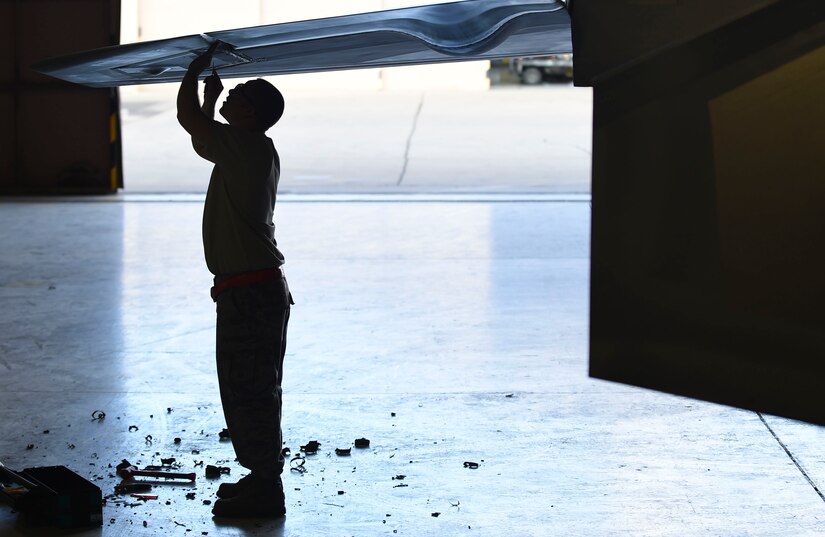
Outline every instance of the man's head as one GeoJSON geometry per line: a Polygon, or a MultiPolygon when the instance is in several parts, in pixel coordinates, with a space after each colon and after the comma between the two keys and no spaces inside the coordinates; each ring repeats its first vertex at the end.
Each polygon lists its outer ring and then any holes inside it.
{"type": "Polygon", "coordinates": [[[220,113],[231,125],[239,127],[262,132],[267,130],[275,124],[282,116],[284,109],[284,100],[282,94],[270,83],[260,78],[239,84],[229,92],[227,97],[220,109],[220,113]]]}

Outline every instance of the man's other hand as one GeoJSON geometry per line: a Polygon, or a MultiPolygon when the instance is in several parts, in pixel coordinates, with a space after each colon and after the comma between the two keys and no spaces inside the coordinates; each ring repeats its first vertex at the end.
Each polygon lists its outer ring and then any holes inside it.
{"type": "Polygon", "coordinates": [[[204,102],[214,104],[218,99],[224,88],[216,71],[213,69],[211,75],[204,80],[204,102]]]}

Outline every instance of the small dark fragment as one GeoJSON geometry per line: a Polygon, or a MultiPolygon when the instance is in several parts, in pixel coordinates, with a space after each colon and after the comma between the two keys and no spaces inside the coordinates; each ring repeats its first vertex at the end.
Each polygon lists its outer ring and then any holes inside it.
{"type": "Polygon", "coordinates": [[[370,440],[369,440],[365,438],[360,438],[355,440],[354,444],[356,448],[361,448],[359,449],[368,448],[370,445],[370,440]]]}
{"type": "Polygon", "coordinates": [[[169,407],[166,409],[167,413],[168,414],[172,412],[172,408],[170,407],[169,407]]]}
{"type": "Polygon", "coordinates": [[[196,493],[194,492],[189,492],[191,493],[186,493],[186,499],[189,500],[194,500],[196,496],[196,493]]]}
{"type": "Polygon", "coordinates": [[[143,521],[143,525],[144,527],[148,527],[148,523],[147,521],[143,521]]]}
{"type": "Polygon", "coordinates": [[[147,492],[152,490],[152,486],[150,484],[138,483],[124,483],[122,484],[116,485],[114,489],[116,494],[120,495],[125,494],[138,493],[143,492],[147,492]]]}
{"type": "Polygon", "coordinates": [[[315,440],[310,440],[306,445],[300,446],[300,450],[308,454],[316,454],[321,444],[315,440]]]}
{"type": "Polygon", "coordinates": [[[104,419],[106,415],[103,411],[99,410],[95,410],[92,414],[92,420],[95,420],[100,421],[104,419]]]}
{"type": "Polygon", "coordinates": [[[206,499],[202,501],[203,505],[211,505],[212,503],[212,501],[208,499],[206,499]]]}
{"type": "Polygon", "coordinates": [[[138,426],[134,425],[130,425],[128,431],[129,429],[129,432],[137,431],[139,430],[138,426]]]}
{"type": "Polygon", "coordinates": [[[337,494],[340,495],[344,495],[345,493],[346,492],[342,490],[338,490],[337,494]]]}
{"type": "Polygon", "coordinates": [[[77,447],[73,444],[69,443],[68,446],[69,449],[74,449],[77,447]]]}
{"type": "Polygon", "coordinates": [[[205,474],[207,478],[217,478],[224,474],[230,474],[230,467],[220,467],[213,465],[207,465],[205,469],[205,474]]]}
{"type": "Polygon", "coordinates": [[[172,457],[170,458],[161,458],[161,463],[164,465],[171,465],[176,462],[176,458],[172,457]]]}
{"type": "Polygon", "coordinates": [[[35,445],[33,444],[28,444],[26,448],[27,450],[31,450],[34,449],[35,445]]]}
{"type": "Polygon", "coordinates": [[[463,463],[465,468],[475,469],[479,468],[479,463],[470,461],[467,461],[463,463]]]}
{"type": "Polygon", "coordinates": [[[196,449],[192,449],[191,452],[191,453],[196,455],[199,454],[200,454],[200,450],[196,449]]]}
{"type": "Polygon", "coordinates": [[[174,444],[179,445],[181,442],[182,441],[180,437],[175,437],[173,441],[174,444]]]}
{"type": "Polygon", "coordinates": [[[391,479],[396,480],[402,480],[406,478],[406,475],[400,474],[398,474],[391,479]]]}
{"type": "Polygon", "coordinates": [[[48,430],[44,430],[43,433],[44,434],[49,434],[50,432],[50,430],[46,429],[48,430]]]}
{"type": "Polygon", "coordinates": [[[395,412],[391,412],[391,417],[396,417],[396,413],[395,412]]]}
{"type": "Polygon", "coordinates": [[[293,457],[290,461],[290,471],[295,472],[301,474],[308,472],[304,465],[306,461],[304,457],[299,454],[293,457]]]}
{"type": "Polygon", "coordinates": [[[347,456],[351,455],[351,448],[336,448],[335,451],[336,455],[341,456],[347,456]]]}
{"type": "Polygon", "coordinates": [[[151,500],[157,500],[159,496],[155,495],[147,495],[135,494],[131,494],[131,497],[133,497],[137,499],[145,502],[151,500]]]}
{"type": "Polygon", "coordinates": [[[220,439],[230,439],[231,437],[230,431],[228,429],[224,428],[223,430],[218,433],[220,439]]]}
{"type": "Polygon", "coordinates": [[[441,513],[439,512],[434,512],[430,515],[433,517],[439,517],[441,513]]]}

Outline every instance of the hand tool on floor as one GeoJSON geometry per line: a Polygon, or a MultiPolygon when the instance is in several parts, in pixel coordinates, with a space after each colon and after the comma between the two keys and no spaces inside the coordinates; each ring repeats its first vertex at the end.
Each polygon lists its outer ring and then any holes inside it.
{"type": "Polygon", "coordinates": [[[182,479],[192,481],[196,480],[196,473],[184,473],[161,471],[154,471],[140,470],[125,459],[116,467],[118,476],[124,479],[131,480],[135,477],[145,477],[169,479],[182,479]]]}

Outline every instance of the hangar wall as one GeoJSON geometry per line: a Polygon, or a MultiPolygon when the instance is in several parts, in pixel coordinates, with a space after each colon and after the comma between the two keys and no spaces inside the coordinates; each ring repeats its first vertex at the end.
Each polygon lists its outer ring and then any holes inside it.
{"type": "Polygon", "coordinates": [[[5,118],[0,125],[0,193],[11,194],[76,193],[97,193],[114,192],[122,183],[119,130],[119,108],[117,91],[78,87],[34,72],[28,66],[47,57],[118,43],[119,2],[115,0],[0,0],[0,37],[4,42],[0,49],[0,117],[5,118]]]}

